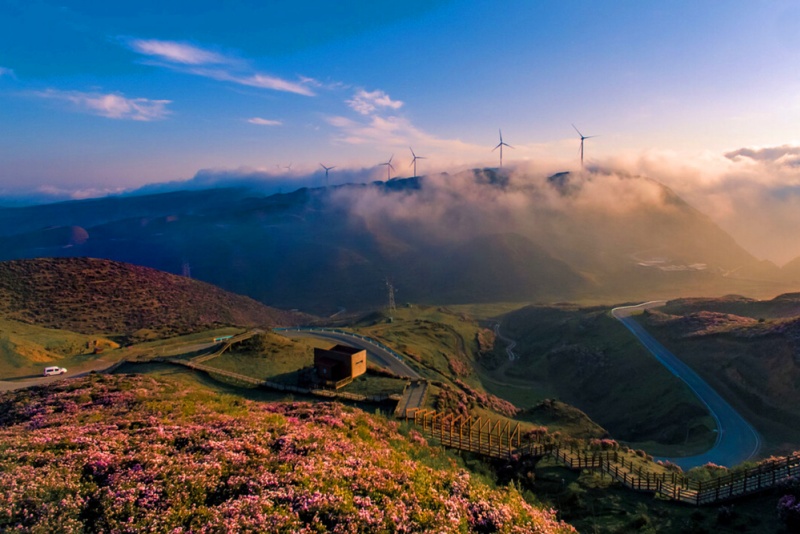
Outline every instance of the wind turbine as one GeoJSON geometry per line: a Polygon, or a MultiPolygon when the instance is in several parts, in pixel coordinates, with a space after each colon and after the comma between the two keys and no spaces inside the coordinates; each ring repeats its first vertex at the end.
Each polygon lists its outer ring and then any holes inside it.
{"type": "Polygon", "coordinates": [[[414,168],[414,177],[418,176],[417,175],[416,162],[417,159],[428,159],[425,157],[416,155],[411,147],[409,147],[413,157],[412,162],[412,164],[414,168]]]}
{"type": "Polygon", "coordinates": [[[394,168],[391,163],[393,158],[393,154],[388,161],[384,163],[380,163],[379,165],[383,165],[387,166],[387,180],[388,182],[391,178],[391,171],[395,169],[394,168]]]}
{"type": "Polygon", "coordinates": [[[512,149],[515,148],[503,141],[502,135],[502,131],[500,129],[499,132],[499,137],[500,141],[498,145],[491,151],[496,151],[499,147],[500,151],[500,166],[502,169],[503,151],[503,146],[505,146],[512,149]]]}
{"type": "Polygon", "coordinates": [[[583,168],[584,164],[584,143],[585,139],[593,138],[598,136],[584,136],[577,128],[573,123],[572,125],[573,127],[578,134],[579,134],[581,142],[580,147],[580,151],[581,165],[583,168]]]}
{"type": "Polygon", "coordinates": [[[283,167],[288,171],[291,171],[292,163],[291,161],[287,166],[283,167]]]}
{"type": "Polygon", "coordinates": [[[333,166],[328,167],[321,163],[320,164],[320,165],[325,171],[326,189],[329,185],[329,181],[328,179],[329,171],[337,167],[333,166]]]}

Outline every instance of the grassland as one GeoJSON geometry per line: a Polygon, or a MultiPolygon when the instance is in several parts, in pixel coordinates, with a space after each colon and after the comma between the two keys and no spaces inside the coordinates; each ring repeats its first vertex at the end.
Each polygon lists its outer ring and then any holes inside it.
{"type": "MultiPolygon", "coordinates": [[[[362,333],[380,339],[423,364],[423,375],[452,386],[457,379],[471,388],[506,400],[522,410],[514,418],[577,437],[600,437],[608,434],[657,455],[687,455],[710,448],[715,439],[713,420],[689,389],[654,360],[619,323],[609,316],[607,308],[582,308],[572,305],[526,307],[510,313],[503,320],[503,333],[518,342],[515,352],[519,358],[510,362],[502,339],[495,340],[490,320],[476,321],[467,311],[477,311],[484,315],[512,307],[501,304],[496,306],[450,307],[402,307],[395,312],[390,323],[380,314],[363,320],[358,329],[362,333]]],[[[429,402],[435,408],[440,391],[435,388],[429,402]]]]}
{"type": "Polygon", "coordinates": [[[421,372],[430,379],[451,382],[453,378],[458,378],[475,387],[480,385],[475,369],[479,351],[477,336],[482,329],[471,317],[463,313],[455,313],[447,308],[419,306],[406,306],[397,309],[393,314],[392,321],[388,322],[383,315],[371,316],[360,322],[354,329],[360,333],[380,340],[423,365],[421,372]]]}
{"type": "Polygon", "coordinates": [[[523,407],[533,407],[548,397],[557,398],[581,409],[615,437],[637,448],[646,447],[650,452],[666,455],[683,455],[708,449],[715,440],[713,421],[699,401],[687,387],[659,364],[608,312],[608,308],[582,308],[566,305],[555,307],[532,306],[506,316],[503,322],[503,332],[518,343],[514,349],[519,357],[491,371],[492,381],[486,381],[489,391],[505,391],[509,399],[523,407]]]}
{"type": "Polygon", "coordinates": [[[64,330],[45,328],[7,319],[0,318],[0,379],[10,379],[41,375],[43,367],[54,365],[70,368],[78,367],[97,358],[94,352],[96,347],[108,351],[119,347],[116,343],[103,337],[77,333],[64,330]]]}
{"type": "Polygon", "coordinates": [[[786,315],[797,310],[800,300],[796,298],[780,298],[773,301],[752,301],[728,298],[719,301],[710,299],[674,302],[661,310],[642,315],[638,320],[669,349],[691,366],[742,414],[763,435],[766,454],[787,454],[797,449],[800,442],[800,362],[798,347],[800,336],[800,318],[786,315]]]}

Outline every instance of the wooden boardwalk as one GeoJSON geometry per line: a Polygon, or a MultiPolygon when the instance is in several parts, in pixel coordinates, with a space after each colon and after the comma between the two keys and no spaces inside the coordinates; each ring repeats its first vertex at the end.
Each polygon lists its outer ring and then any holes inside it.
{"type": "Polygon", "coordinates": [[[703,482],[694,481],[679,473],[656,473],[631,460],[617,451],[593,451],[521,438],[519,423],[513,424],[509,421],[499,421],[478,417],[467,417],[424,409],[406,411],[406,418],[413,421],[425,434],[439,442],[442,446],[470,452],[491,458],[551,457],[567,468],[578,470],[598,470],[602,476],[607,475],[632,490],[656,494],[673,501],[694,505],[711,505],[735,499],[774,488],[789,477],[800,476],[800,453],[761,464],[756,467],[703,482]]]}
{"type": "Polygon", "coordinates": [[[400,418],[405,418],[409,412],[420,408],[424,405],[428,395],[429,385],[427,381],[422,379],[409,382],[404,388],[402,396],[395,409],[395,417],[400,418]]]}

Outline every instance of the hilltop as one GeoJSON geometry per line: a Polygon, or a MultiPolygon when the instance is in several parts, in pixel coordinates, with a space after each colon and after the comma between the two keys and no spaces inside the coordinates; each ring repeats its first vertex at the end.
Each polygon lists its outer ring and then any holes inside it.
{"type": "Polygon", "coordinates": [[[308,320],[307,316],[268,307],[250,298],[230,293],[206,283],[148,268],[108,260],[88,258],[41,258],[0,262],[0,317],[44,327],[88,334],[111,333],[138,338],[167,337],[222,325],[267,327],[298,324],[308,320]]]}
{"type": "Polygon", "coordinates": [[[774,265],[758,261],[721,229],[663,185],[644,177],[609,171],[562,173],[548,177],[511,169],[477,169],[456,173],[295,191],[267,196],[238,188],[89,200],[0,210],[0,260],[42,256],[90,256],[128,262],[179,274],[187,267],[196,278],[271,305],[331,314],[339,310],[362,311],[381,305],[386,300],[384,278],[392,278],[399,301],[426,304],[492,302],[555,302],[569,300],[602,302],[736,292],[763,296],[787,290],[787,274],[774,265]]]}
{"type": "Polygon", "coordinates": [[[416,431],[401,432],[397,424],[339,404],[259,403],[166,380],[135,376],[92,376],[19,392],[0,394],[0,439],[5,445],[0,456],[0,482],[6,494],[0,515],[0,529],[13,528],[21,532],[61,531],[188,532],[248,531],[273,532],[576,532],[572,527],[557,520],[553,512],[528,504],[514,487],[493,487],[458,465],[454,457],[429,445],[416,431]]]}

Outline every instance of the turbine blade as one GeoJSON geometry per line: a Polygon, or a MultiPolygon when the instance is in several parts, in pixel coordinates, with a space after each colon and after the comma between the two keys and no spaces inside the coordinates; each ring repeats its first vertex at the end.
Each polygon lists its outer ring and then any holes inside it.
{"type": "Polygon", "coordinates": [[[584,137],[583,135],[577,128],[573,123],[572,125],[575,130],[582,138],[584,137]]]}

